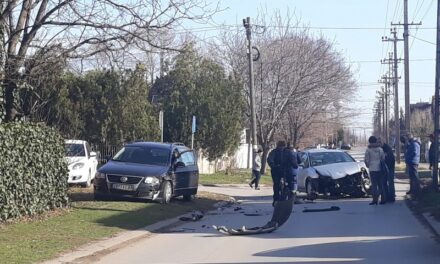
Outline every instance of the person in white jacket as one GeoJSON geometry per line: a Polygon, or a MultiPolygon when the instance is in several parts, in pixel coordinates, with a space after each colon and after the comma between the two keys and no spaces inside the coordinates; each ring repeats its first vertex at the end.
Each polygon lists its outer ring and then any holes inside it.
{"type": "Polygon", "coordinates": [[[380,204],[385,204],[387,199],[384,186],[386,174],[382,172],[381,167],[381,162],[383,162],[385,158],[385,154],[382,149],[380,144],[375,136],[371,136],[369,139],[369,144],[367,149],[365,153],[365,160],[364,158],[365,163],[368,168],[370,173],[372,194],[373,196],[373,200],[369,205],[377,205],[380,195],[380,204]]]}

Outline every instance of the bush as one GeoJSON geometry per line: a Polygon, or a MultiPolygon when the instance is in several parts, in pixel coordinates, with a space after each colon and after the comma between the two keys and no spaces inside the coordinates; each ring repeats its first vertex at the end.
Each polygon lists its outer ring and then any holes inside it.
{"type": "Polygon", "coordinates": [[[38,214],[48,210],[68,206],[67,187],[67,182],[68,170],[66,161],[64,159],[64,143],[62,138],[58,132],[41,124],[27,123],[8,123],[4,124],[0,124],[0,221],[24,216],[28,216],[38,214]]]}

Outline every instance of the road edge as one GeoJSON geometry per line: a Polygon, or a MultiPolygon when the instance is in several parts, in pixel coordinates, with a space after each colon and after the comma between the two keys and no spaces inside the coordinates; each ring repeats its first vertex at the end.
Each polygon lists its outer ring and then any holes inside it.
{"type": "Polygon", "coordinates": [[[179,218],[187,214],[182,214],[182,215],[169,219],[158,222],[136,230],[124,231],[115,235],[91,242],[74,249],[71,252],[63,253],[59,256],[53,259],[40,262],[42,264],[69,263],[83,263],[85,259],[92,260],[89,258],[96,258],[110,253],[116,250],[126,246],[125,244],[131,244],[136,242],[141,239],[150,237],[155,235],[155,232],[166,229],[170,227],[178,225],[180,221],[179,218]],[[121,244],[124,244],[122,247],[121,244]]]}
{"type": "Polygon", "coordinates": [[[415,202],[412,200],[407,196],[405,196],[404,199],[407,206],[410,210],[415,216],[433,235],[435,240],[440,243],[440,222],[437,222],[433,217],[428,214],[430,213],[422,213],[417,210],[415,202]]]}
{"type": "MultiPolygon", "coordinates": [[[[40,264],[54,264],[77,263],[90,263],[94,261],[98,261],[100,258],[113,252],[137,242],[143,239],[151,237],[170,229],[186,223],[179,220],[183,216],[188,216],[188,211],[187,213],[146,226],[135,230],[123,231],[112,236],[99,239],[85,244],[73,249],[68,252],[62,253],[58,256],[54,258],[40,262],[40,264]]],[[[207,213],[214,211],[219,207],[225,206],[228,202],[220,201],[213,205],[214,209],[206,212],[207,213]]],[[[235,200],[232,196],[230,200],[235,200]]]]}

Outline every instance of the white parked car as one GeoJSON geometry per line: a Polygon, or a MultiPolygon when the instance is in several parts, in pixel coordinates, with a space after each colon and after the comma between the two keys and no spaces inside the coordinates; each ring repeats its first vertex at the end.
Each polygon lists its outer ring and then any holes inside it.
{"type": "Polygon", "coordinates": [[[89,187],[94,179],[97,168],[98,163],[95,152],[92,152],[88,142],[81,140],[65,140],[65,147],[66,159],[68,163],[69,174],[68,181],[69,184],[80,184],[84,187],[89,187]]]}

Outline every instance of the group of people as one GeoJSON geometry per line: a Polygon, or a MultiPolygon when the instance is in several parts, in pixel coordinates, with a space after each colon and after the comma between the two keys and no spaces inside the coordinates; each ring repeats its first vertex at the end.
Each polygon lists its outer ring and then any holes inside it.
{"type": "MultiPolygon", "coordinates": [[[[273,204],[281,199],[283,190],[282,181],[283,179],[289,191],[295,191],[296,187],[296,178],[299,164],[301,163],[300,157],[290,144],[288,144],[284,141],[278,141],[276,149],[270,152],[267,161],[271,169],[271,173],[273,182],[273,204]]],[[[262,151],[258,150],[255,155],[253,165],[253,174],[254,176],[252,180],[249,184],[252,189],[255,184],[255,189],[259,189],[258,184],[259,184],[261,165],[261,155],[262,151]]]]}
{"type": "Polygon", "coordinates": [[[371,136],[368,141],[369,143],[368,147],[365,153],[364,161],[370,172],[371,190],[373,199],[370,205],[384,204],[388,202],[395,202],[394,172],[395,168],[395,158],[391,147],[387,144],[381,142],[380,138],[376,138],[375,136],[371,136]]]}
{"type": "MultiPolygon", "coordinates": [[[[371,189],[373,199],[370,205],[382,204],[395,202],[396,194],[394,182],[395,166],[395,157],[391,146],[385,143],[378,137],[372,136],[368,140],[369,144],[365,154],[364,161],[370,173],[371,189]]],[[[283,190],[282,179],[290,191],[296,191],[296,178],[299,164],[301,164],[301,159],[298,153],[288,144],[284,141],[278,141],[276,148],[270,152],[267,161],[271,169],[271,173],[273,182],[273,204],[281,199],[283,190]]],[[[405,161],[410,180],[410,189],[407,193],[415,197],[420,190],[420,184],[418,174],[418,167],[420,160],[420,142],[411,135],[407,135],[400,139],[405,145],[405,161]]],[[[253,178],[249,185],[259,191],[259,185],[261,166],[261,156],[263,151],[260,149],[255,151],[252,166],[253,178]]],[[[435,150],[430,149],[430,154],[435,150]]]]}
{"type": "MultiPolygon", "coordinates": [[[[370,172],[371,186],[371,190],[373,199],[370,205],[384,204],[388,202],[395,202],[394,171],[395,173],[395,157],[392,149],[388,144],[381,142],[381,139],[374,136],[369,137],[369,144],[365,154],[365,163],[370,172]]],[[[410,190],[406,193],[411,195],[416,197],[420,189],[420,184],[418,174],[418,167],[420,160],[420,142],[414,138],[410,133],[409,135],[401,137],[401,142],[405,144],[405,162],[410,180],[410,190]]]]}

